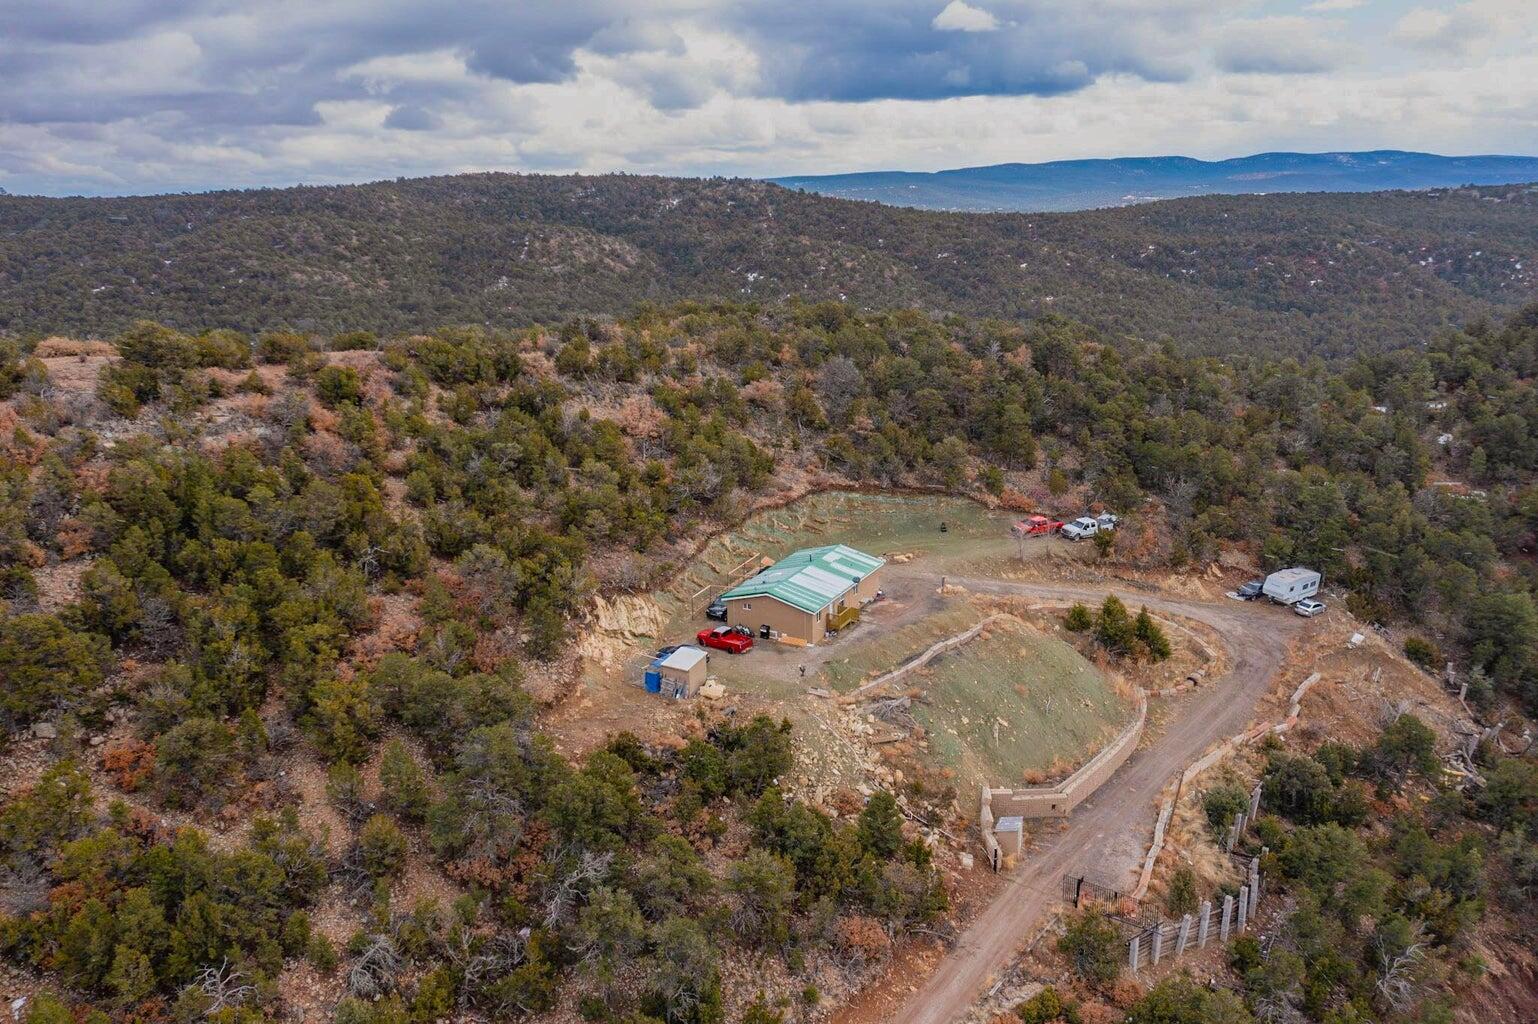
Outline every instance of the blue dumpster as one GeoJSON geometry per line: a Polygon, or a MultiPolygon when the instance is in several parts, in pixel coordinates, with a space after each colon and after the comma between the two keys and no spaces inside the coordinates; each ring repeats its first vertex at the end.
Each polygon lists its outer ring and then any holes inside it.
{"type": "Polygon", "coordinates": [[[655,693],[661,693],[661,682],[660,659],[652,662],[644,674],[644,684],[646,692],[655,693]]]}

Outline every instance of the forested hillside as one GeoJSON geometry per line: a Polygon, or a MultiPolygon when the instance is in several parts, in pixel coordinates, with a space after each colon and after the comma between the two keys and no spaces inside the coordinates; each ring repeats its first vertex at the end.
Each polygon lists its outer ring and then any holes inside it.
{"type": "Polygon", "coordinates": [[[1508,311],[1533,298],[1538,276],[1538,192],[1524,185],[1418,193],[1210,197],[1126,209],[1054,215],[943,214],[830,199],[750,181],[481,174],[350,186],[113,199],[0,198],[0,330],[36,338],[56,331],[110,336],[142,316],[184,328],[412,331],[465,322],[508,328],[580,314],[623,314],[639,303],[711,297],[771,303],[787,298],[844,300],[864,309],[901,308],[1025,320],[1053,312],[1076,318],[1109,335],[1173,341],[1183,352],[1337,354],[1425,342],[1443,326],[1508,311]]]}
{"type": "MultiPolygon", "coordinates": [[[[792,763],[787,728],[766,718],[721,721],[680,746],[649,745],[621,732],[577,763],[541,735],[531,683],[569,655],[573,622],[589,597],[673,572],[681,544],[797,474],[875,485],[926,485],[1019,504],[1079,489],[1125,515],[1109,564],[1187,568],[1235,551],[1267,567],[1306,562],[1349,589],[1359,619],[1409,626],[1424,663],[1455,662],[1476,708],[1538,710],[1538,391],[1538,309],[1346,363],[1235,365],[1153,344],[1117,341],[1056,316],[1026,326],[821,305],[690,304],[530,330],[444,329],[421,335],[184,332],[145,322],[114,336],[114,354],[53,342],[37,357],[9,345],[0,358],[0,723],[14,745],[49,735],[48,755],[13,759],[0,826],[0,958],[27,982],[119,1020],[252,1022],[314,1012],[353,1024],[524,1018],[549,1010],[632,1024],[809,1019],[821,997],[812,976],[858,979],[947,908],[947,882],[885,791],[838,819],[775,788],[792,763]],[[796,999],[772,1007],[726,977],[733,963],[796,999]],[[300,764],[323,766],[308,789],[300,764]]],[[[1277,1004],[1324,1022],[1421,1020],[1479,977],[1465,936],[1498,885],[1516,926],[1532,930],[1538,783],[1533,760],[1479,750],[1486,785],[1445,791],[1436,846],[1424,837],[1341,903],[1314,952],[1308,987],[1262,972],[1224,1017],[1130,1017],[1248,1022],[1277,1004]],[[1376,961],[1371,916],[1439,969],[1407,978],[1376,961]]],[[[1305,832],[1281,856],[1322,905],[1366,863],[1362,783],[1440,785],[1420,733],[1351,754],[1337,781],[1267,782],[1310,803],[1290,816],[1305,832]],[[1325,868],[1310,859],[1315,834],[1331,841],[1325,868]]],[[[45,996],[30,1011],[35,1024],[73,1019],[63,1003],[45,996]]]]}

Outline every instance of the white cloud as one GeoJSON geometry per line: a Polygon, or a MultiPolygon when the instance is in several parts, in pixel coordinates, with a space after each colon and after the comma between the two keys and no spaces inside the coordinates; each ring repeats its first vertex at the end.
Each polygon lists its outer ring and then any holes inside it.
{"type": "Polygon", "coordinates": [[[1478,40],[1483,28],[1477,16],[1460,12],[1428,8],[1418,8],[1408,12],[1396,23],[1393,34],[1395,40],[1405,45],[1420,49],[1461,52],[1478,40]]]}
{"type": "Polygon", "coordinates": [[[1412,8],[1394,26],[1393,39],[1403,45],[1423,51],[1453,55],[1468,55],[1487,52],[1507,43],[1524,38],[1538,43],[1538,21],[1528,0],[1470,0],[1450,6],[1412,8]]]}
{"type": "Polygon", "coordinates": [[[769,175],[886,168],[934,169],[1018,160],[1170,153],[1216,158],[1267,149],[1401,148],[1450,152],[1538,152],[1538,26],[1522,0],[1473,0],[1410,11],[1384,45],[1351,42],[1344,20],[1307,16],[1253,18],[1254,0],[984,0],[937,9],[941,0],[788,0],[774,7],[703,0],[565,0],[563,6],[535,5],[550,22],[526,25],[556,41],[526,54],[511,28],[498,39],[480,23],[445,27],[356,0],[321,6],[250,0],[242,13],[159,18],[153,25],[85,23],[105,37],[64,38],[37,27],[0,35],[0,185],[13,192],[116,192],[359,180],[483,169],[769,175]],[[992,33],[936,24],[958,5],[993,20],[992,33]],[[885,60],[897,68],[885,78],[865,74],[885,60]],[[1418,51],[1409,65],[1393,41],[1418,51]]]}
{"type": "Polygon", "coordinates": [[[1339,12],[1358,9],[1365,5],[1366,0],[1317,0],[1305,6],[1304,10],[1317,13],[1339,12]]]}
{"type": "Polygon", "coordinates": [[[962,0],[952,0],[949,4],[936,15],[931,23],[933,28],[940,31],[973,32],[992,32],[1000,28],[1000,23],[996,16],[988,11],[971,5],[962,0]]]}
{"type": "Polygon", "coordinates": [[[1296,74],[1326,72],[1340,67],[1353,58],[1353,49],[1339,40],[1338,22],[1291,15],[1233,21],[1219,30],[1216,58],[1219,68],[1235,73],[1296,74]]]}

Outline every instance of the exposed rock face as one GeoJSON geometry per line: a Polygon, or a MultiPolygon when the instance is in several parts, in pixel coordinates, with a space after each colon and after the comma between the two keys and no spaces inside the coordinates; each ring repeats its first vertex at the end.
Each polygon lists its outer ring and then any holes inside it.
{"type": "Polygon", "coordinates": [[[610,599],[598,594],[589,607],[588,628],[580,633],[576,647],[580,656],[605,667],[612,667],[633,652],[633,640],[638,637],[660,637],[665,629],[667,617],[662,607],[650,596],[621,594],[610,599]]]}
{"type": "Polygon", "coordinates": [[[592,624],[596,629],[628,638],[640,636],[658,637],[665,627],[666,617],[660,605],[651,596],[619,595],[609,600],[600,595],[594,598],[591,613],[592,624]]]}

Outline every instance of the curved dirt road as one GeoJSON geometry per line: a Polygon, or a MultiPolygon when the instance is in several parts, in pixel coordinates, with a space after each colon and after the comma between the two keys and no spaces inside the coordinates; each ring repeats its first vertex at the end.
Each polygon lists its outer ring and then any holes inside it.
{"type": "Polygon", "coordinates": [[[1201,621],[1219,633],[1229,649],[1230,672],[1181,699],[1181,709],[1160,735],[1135,752],[1111,780],[1072,813],[1063,832],[1043,831],[996,899],[964,930],[957,945],[904,1003],[878,1009],[862,999],[845,1016],[875,1017],[900,1024],[948,1024],[961,1019],[1040,923],[1044,909],[1060,898],[1063,877],[1070,872],[1133,886],[1133,872],[1145,854],[1156,798],[1166,784],[1214,743],[1239,733],[1250,723],[1259,702],[1271,689],[1291,641],[1307,623],[1282,608],[1232,602],[1214,603],[1136,592],[1116,587],[1063,586],[952,576],[946,578],[974,592],[1096,604],[1113,592],[1129,605],[1201,621]]]}

